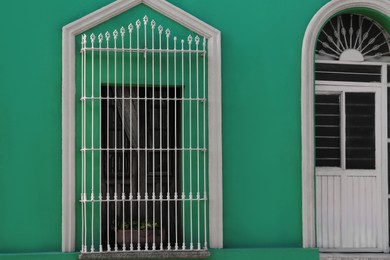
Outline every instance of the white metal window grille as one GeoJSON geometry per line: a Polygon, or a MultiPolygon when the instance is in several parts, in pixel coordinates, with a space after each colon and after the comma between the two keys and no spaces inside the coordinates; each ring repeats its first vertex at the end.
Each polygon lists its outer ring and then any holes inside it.
{"type": "Polygon", "coordinates": [[[317,59],[348,61],[355,61],[359,62],[364,61],[390,61],[390,55],[389,38],[387,33],[381,25],[368,17],[358,14],[343,14],[333,17],[323,28],[318,37],[316,49],[317,59]]]}
{"type": "Polygon", "coordinates": [[[206,251],[208,246],[208,221],[207,196],[208,192],[207,147],[207,91],[206,78],[207,64],[206,59],[207,41],[197,36],[188,36],[186,40],[171,36],[170,30],[157,25],[145,15],[144,19],[112,33],[83,35],[81,41],[81,170],[81,252],[87,254],[96,252],[193,251],[206,251]]]}

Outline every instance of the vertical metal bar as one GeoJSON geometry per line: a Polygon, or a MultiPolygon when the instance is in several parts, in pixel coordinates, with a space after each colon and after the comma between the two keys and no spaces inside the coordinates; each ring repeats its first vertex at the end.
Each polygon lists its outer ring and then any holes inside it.
{"type": "Polygon", "coordinates": [[[177,150],[178,149],[177,142],[177,105],[178,100],[177,91],[177,56],[176,49],[177,41],[177,37],[174,37],[174,153],[175,151],[174,158],[174,163],[175,161],[174,170],[174,179],[175,179],[174,183],[175,191],[174,195],[175,207],[175,250],[178,250],[178,216],[177,218],[178,210],[178,197],[177,186],[178,188],[177,177],[178,172],[177,165],[178,161],[177,150]]]}
{"type": "Polygon", "coordinates": [[[154,45],[154,36],[156,23],[153,19],[151,23],[152,37],[152,193],[153,213],[153,217],[152,215],[153,223],[153,235],[152,250],[156,250],[156,228],[154,224],[156,223],[155,208],[156,203],[155,186],[155,150],[156,152],[155,145],[155,73],[154,68],[155,64],[154,60],[155,56],[154,51],[155,46],[154,45]]]}
{"type": "Polygon", "coordinates": [[[114,193],[115,213],[114,224],[115,238],[114,236],[115,241],[114,250],[118,252],[117,237],[117,232],[118,226],[117,228],[118,208],[118,198],[117,194],[118,190],[117,175],[118,170],[117,169],[117,162],[118,158],[117,157],[118,153],[117,148],[118,150],[117,122],[118,118],[117,111],[117,38],[118,34],[117,30],[114,30],[113,34],[114,38],[114,112],[114,152],[115,178],[114,193]]]}
{"type": "Polygon", "coordinates": [[[167,58],[166,63],[167,68],[166,69],[167,95],[166,93],[167,101],[167,152],[167,156],[166,154],[167,160],[167,196],[167,224],[167,241],[168,239],[167,249],[169,250],[171,249],[170,238],[170,184],[170,132],[169,126],[170,124],[170,120],[169,113],[170,115],[169,107],[170,99],[169,72],[169,41],[170,31],[168,28],[166,31],[166,51],[167,49],[166,58],[167,58]]]}
{"type": "Polygon", "coordinates": [[[199,118],[199,52],[198,54],[199,48],[199,43],[200,39],[199,36],[195,36],[196,50],[196,123],[197,127],[196,134],[197,142],[196,146],[197,150],[196,155],[197,153],[197,168],[197,192],[196,196],[197,200],[197,221],[198,219],[197,228],[197,243],[197,249],[199,250],[201,249],[200,238],[200,138],[200,128],[199,123],[200,125],[199,118]]]}
{"type": "MultiPolygon", "coordinates": [[[[88,240],[87,233],[87,194],[87,190],[86,192],[87,186],[87,182],[86,178],[87,170],[87,144],[86,146],[87,138],[87,122],[86,124],[87,118],[87,98],[86,100],[87,94],[87,62],[87,52],[86,50],[84,57],[84,87],[83,85],[84,91],[83,97],[84,101],[84,121],[83,119],[84,128],[83,135],[84,135],[83,139],[84,159],[84,163],[83,167],[84,167],[83,182],[83,186],[84,208],[84,237],[85,235],[84,242],[85,252],[87,252],[87,238],[88,240]]],[[[87,43],[87,39],[85,37],[85,48],[87,43]]]]}
{"type": "MultiPolygon", "coordinates": [[[[163,188],[162,184],[163,166],[162,155],[163,151],[162,146],[163,142],[162,141],[162,91],[162,36],[163,28],[161,25],[158,27],[159,35],[159,78],[160,76],[159,83],[159,93],[159,106],[160,104],[159,111],[159,120],[160,134],[159,139],[160,143],[159,147],[160,165],[160,190],[159,194],[160,208],[160,237],[163,233],[163,199],[162,188],[163,188]]],[[[160,241],[160,250],[163,250],[163,243],[161,238],[160,241]]]]}
{"type": "MultiPolygon", "coordinates": [[[[364,17],[363,19],[361,15],[360,17],[360,21],[361,21],[359,29],[360,33],[358,39],[359,37],[359,42],[363,41],[362,40],[363,33],[363,29],[364,17]]],[[[356,45],[355,47],[354,45],[354,49],[357,49],[356,45]]]]}
{"type": "Polygon", "coordinates": [[[110,96],[109,92],[110,70],[110,64],[109,60],[110,58],[109,47],[110,33],[108,32],[107,31],[105,35],[106,39],[106,54],[107,58],[106,65],[106,74],[107,82],[106,86],[107,90],[106,95],[107,122],[106,127],[107,127],[106,132],[106,149],[107,147],[106,154],[106,186],[107,192],[106,196],[107,206],[107,210],[106,214],[107,218],[106,228],[107,236],[107,251],[111,251],[110,242],[110,217],[109,213],[110,203],[110,182],[109,178],[110,172],[110,132],[109,134],[110,128],[110,96]]]}
{"type": "Polygon", "coordinates": [[[207,240],[207,184],[206,159],[207,159],[206,152],[207,154],[206,146],[207,148],[206,141],[206,109],[207,105],[206,98],[206,38],[204,38],[203,41],[203,102],[203,156],[204,154],[203,163],[203,171],[204,175],[203,179],[204,191],[204,249],[208,249],[207,240]]]}
{"type": "MultiPolygon", "coordinates": [[[[83,106],[84,110],[83,111],[83,151],[84,151],[83,155],[84,159],[83,170],[83,196],[84,204],[83,202],[84,212],[84,251],[87,252],[87,220],[86,201],[87,197],[86,196],[86,167],[87,163],[86,156],[86,107],[86,77],[87,79],[86,62],[87,52],[85,52],[84,59],[83,67],[84,71],[84,76],[83,81],[84,79],[83,90],[83,102],[84,100],[83,106]]],[[[86,48],[86,38],[84,44],[86,48]]]]}
{"type": "Polygon", "coordinates": [[[192,148],[193,150],[192,143],[192,90],[192,67],[191,54],[192,46],[191,48],[192,42],[192,35],[188,36],[188,46],[189,50],[188,54],[189,72],[189,122],[189,162],[190,182],[189,180],[190,186],[189,196],[190,204],[190,250],[193,250],[193,205],[192,184],[192,148]]]}
{"type": "Polygon", "coordinates": [[[83,177],[84,171],[84,153],[83,149],[84,127],[83,120],[84,122],[84,102],[83,98],[84,94],[84,57],[85,53],[84,46],[84,35],[82,35],[81,44],[81,96],[81,100],[80,98],[81,104],[81,177],[82,175],[81,182],[81,193],[80,200],[82,204],[81,205],[82,216],[81,221],[81,240],[82,245],[81,247],[81,251],[84,252],[84,246],[85,242],[84,237],[84,216],[83,193],[84,181],[83,177]]]}
{"type": "Polygon", "coordinates": [[[346,168],[346,119],[345,100],[345,92],[343,91],[340,96],[340,121],[341,123],[340,128],[341,134],[340,132],[341,142],[341,167],[344,171],[346,168]]]}
{"type": "Polygon", "coordinates": [[[101,226],[102,214],[102,180],[102,164],[101,166],[102,158],[102,137],[101,133],[102,125],[102,95],[101,91],[102,81],[102,45],[103,35],[99,33],[98,37],[99,45],[99,98],[99,252],[103,252],[102,241],[102,230],[101,226]]]}
{"type": "MultiPolygon", "coordinates": [[[[86,99],[86,95],[87,75],[86,63],[87,52],[85,52],[84,58],[84,62],[83,66],[84,66],[84,79],[83,91],[84,89],[83,98],[84,102],[83,104],[84,108],[83,112],[84,116],[83,125],[83,151],[84,151],[83,155],[84,159],[83,170],[83,195],[84,205],[83,203],[84,209],[84,249],[86,253],[87,251],[87,208],[86,203],[87,205],[86,186],[86,180],[87,162],[86,155],[87,151],[86,144],[86,123],[87,119],[86,108],[87,110],[86,103],[87,103],[86,99]]],[[[87,41],[85,37],[85,42],[84,44],[86,48],[87,41]]]]}
{"type": "Polygon", "coordinates": [[[344,47],[344,45],[341,38],[341,24],[339,19],[337,17],[337,27],[336,31],[337,29],[338,40],[339,40],[338,42],[340,45],[342,49],[347,49],[347,47],[344,47]]]}
{"type": "Polygon", "coordinates": [[[346,30],[343,22],[340,15],[339,17],[338,15],[339,20],[341,24],[341,32],[343,36],[346,48],[347,49],[349,48],[347,39],[346,38],[346,30]]]}
{"type": "Polygon", "coordinates": [[[144,175],[145,181],[145,205],[144,203],[145,209],[145,250],[148,250],[148,211],[147,207],[148,203],[148,180],[147,182],[148,176],[148,122],[148,113],[147,106],[148,102],[147,87],[147,29],[148,17],[144,16],[143,22],[144,20],[144,89],[145,95],[144,93],[145,122],[144,136],[145,148],[145,177],[144,175]]]}
{"type": "Polygon", "coordinates": [[[351,13],[350,18],[350,26],[349,31],[350,39],[349,39],[350,41],[349,48],[352,48],[352,42],[353,26],[353,16],[351,13]]]}
{"type": "Polygon", "coordinates": [[[95,101],[94,96],[94,47],[95,35],[91,34],[90,38],[91,42],[91,49],[92,47],[91,54],[91,113],[92,111],[91,118],[91,252],[95,252],[94,243],[94,105],[95,101]]]}
{"type": "Polygon", "coordinates": [[[122,147],[121,145],[122,151],[122,198],[121,196],[122,204],[122,239],[123,243],[122,246],[122,250],[124,251],[126,250],[125,231],[125,202],[126,198],[125,191],[125,141],[125,121],[124,116],[125,118],[124,103],[125,102],[124,95],[125,95],[124,88],[124,80],[125,82],[124,73],[125,66],[124,57],[124,39],[125,31],[124,27],[121,27],[120,31],[121,35],[122,59],[122,94],[121,98],[122,98],[121,102],[122,114],[122,130],[121,128],[122,136],[122,147]]]}
{"type": "Polygon", "coordinates": [[[85,56],[86,34],[82,35],[82,39],[81,44],[82,44],[81,57],[81,97],[82,109],[81,113],[82,121],[81,126],[82,130],[81,137],[82,141],[81,139],[82,164],[81,168],[82,172],[82,186],[81,184],[82,189],[81,193],[82,213],[82,252],[86,252],[85,247],[86,242],[85,239],[85,231],[84,226],[86,225],[85,220],[85,213],[86,215],[84,204],[85,206],[84,193],[85,182],[84,177],[84,171],[85,167],[84,166],[86,162],[85,159],[85,144],[84,140],[85,124],[84,125],[85,117],[85,112],[84,114],[85,106],[85,92],[84,88],[85,84],[85,56]]]}
{"type": "Polygon", "coordinates": [[[358,42],[361,37],[362,30],[361,25],[362,27],[362,16],[358,16],[359,18],[358,24],[359,24],[357,31],[357,33],[354,45],[351,49],[356,49],[356,46],[358,42]]]}
{"type": "Polygon", "coordinates": [[[137,73],[137,119],[138,117],[137,124],[137,153],[138,157],[137,184],[137,200],[138,210],[137,214],[138,226],[138,235],[137,246],[137,250],[141,250],[140,239],[140,209],[141,211],[140,204],[141,197],[140,192],[140,126],[139,113],[140,105],[139,107],[140,98],[140,94],[139,87],[140,89],[139,71],[140,59],[139,54],[140,56],[139,49],[140,44],[139,41],[139,36],[140,24],[141,24],[140,20],[136,20],[137,36],[137,69],[136,67],[137,73]]]}
{"type": "Polygon", "coordinates": [[[185,250],[186,246],[185,241],[185,222],[186,224],[185,217],[185,197],[186,199],[185,192],[185,159],[185,106],[185,87],[184,89],[185,83],[184,62],[184,40],[181,40],[181,63],[182,85],[182,118],[182,124],[181,128],[182,140],[181,148],[182,154],[182,163],[181,161],[182,167],[182,199],[181,197],[182,205],[182,231],[183,235],[182,250],[185,250]]]}
{"type": "Polygon", "coordinates": [[[106,58],[107,56],[106,65],[106,79],[107,77],[106,92],[106,130],[106,199],[107,207],[106,216],[107,214],[106,221],[107,244],[107,251],[111,251],[110,244],[110,213],[109,215],[110,209],[110,181],[109,177],[110,171],[110,97],[110,88],[109,84],[110,78],[110,56],[109,47],[110,33],[107,31],[105,35],[106,39],[106,58]]]}
{"type": "Polygon", "coordinates": [[[133,103],[132,78],[132,57],[133,53],[132,46],[132,39],[133,25],[131,24],[130,23],[128,27],[129,31],[129,47],[130,51],[129,56],[129,80],[130,84],[129,88],[129,97],[130,95],[129,102],[129,117],[130,125],[129,123],[130,130],[129,128],[130,138],[129,136],[130,145],[129,143],[130,149],[130,160],[129,172],[130,170],[129,176],[130,180],[129,183],[129,187],[130,195],[129,193],[130,207],[130,227],[129,225],[130,231],[130,248],[131,252],[134,248],[133,247],[133,190],[133,147],[134,149],[133,140],[133,126],[134,122],[132,121],[133,115],[133,103]]]}

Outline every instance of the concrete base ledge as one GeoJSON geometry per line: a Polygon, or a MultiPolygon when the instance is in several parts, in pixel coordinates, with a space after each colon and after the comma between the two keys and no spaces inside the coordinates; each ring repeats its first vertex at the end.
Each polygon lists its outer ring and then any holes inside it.
{"type": "Polygon", "coordinates": [[[320,253],[320,260],[390,260],[390,254],[376,253],[320,253]]]}
{"type": "MultiPolygon", "coordinates": [[[[295,247],[297,248],[234,248],[216,249],[210,248],[209,250],[211,254],[210,258],[204,260],[278,260],[320,260],[318,249],[314,248],[310,248],[308,249],[295,247]]],[[[0,253],[0,260],[78,260],[80,256],[80,252],[63,253],[61,252],[37,252],[33,253],[0,253]]],[[[200,257],[195,254],[201,252],[187,251],[188,254],[192,254],[187,258],[200,257]]],[[[95,255],[95,259],[99,259],[95,255]]],[[[133,251],[128,253],[134,253],[133,251]]],[[[108,259],[108,256],[104,256],[108,259]]],[[[184,258],[179,260],[185,260],[184,258]]],[[[103,259],[104,257],[99,258],[103,259]]]]}
{"type": "Polygon", "coordinates": [[[210,256],[210,252],[207,250],[192,250],[178,251],[142,251],[120,252],[108,252],[86,253],[82,253],[79,255],[79,259],[165,259],[170,258],[168,259],[181,258],[206,258],[210,256]]]}

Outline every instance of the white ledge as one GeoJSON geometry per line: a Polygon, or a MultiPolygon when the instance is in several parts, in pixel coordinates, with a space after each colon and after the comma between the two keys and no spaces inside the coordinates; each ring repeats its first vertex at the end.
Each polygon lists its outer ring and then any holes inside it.
{"type": "Polygon", "coordinates": [[[376,253],[321,253],[320,255],[320,259],[323,260],[383,260],[389,260],[390,258],[390,254],[376,253]]]}
{"type": "Polygon", "coordinates": [[[206,258],[210,256],[210,252],[207,250],[181,250],[175,251],[177,250],[162,251],[158,250],[156,251],[143,251],[121,252],[112,252],[82,253],[79,255],[79,259],[167,259],[167,258],[171,259],[186,258],[186,259],[191,258],[206,258]]]}

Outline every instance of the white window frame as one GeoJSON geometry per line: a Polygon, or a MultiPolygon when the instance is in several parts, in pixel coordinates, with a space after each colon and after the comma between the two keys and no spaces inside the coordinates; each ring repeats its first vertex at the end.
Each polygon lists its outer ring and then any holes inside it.
{"type": "Polygon", "coordinates": [[[75,39],[77,35],[110,19],[138,5],[143,4],[162,14],[192,31],[208,39],[208,104],[209,146],[208,150],[209,154],[209,239],[211,248],[223,248],[222,172],[222,135],[221,128],[222,124],[221,107],[221,32],[207,24],[164,0],[118,0],[98,10],[63,27],[62,54],[62,252],[75,252],[76,223],[75,212],[76,199],[75,194],[75,94],[76,90],[75,65],[76,56],[75,39]]]}
{"type": "Polygon", "coordinates": [[[318,35],[323,26],[332,16],[341,11],[353,8],[362,8],[374,10],[386,16],[390,17],[390,1],[384,0],[333,0],[321,8],[314,16],[311,20],[306,30],[303,41],[301,71],[301,122],[302,156],[302,216],[303,248],[313,248],[316,246],[315,225],[315,194],[314,183],[315,177],[314,173],[315,169],[314,146],[314,104],[315,82],[314,72],[315,58],[315,47],[318,35]]]}

